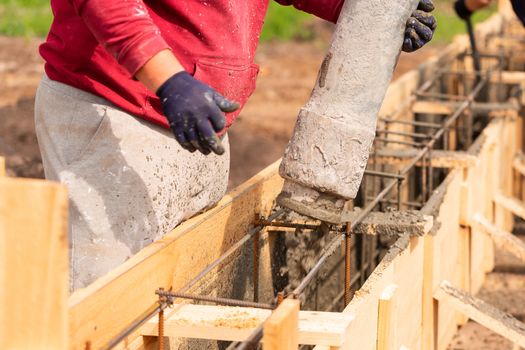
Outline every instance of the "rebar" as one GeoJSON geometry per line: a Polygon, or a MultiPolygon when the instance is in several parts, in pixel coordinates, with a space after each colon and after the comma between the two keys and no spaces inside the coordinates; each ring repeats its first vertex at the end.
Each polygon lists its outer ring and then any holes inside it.
{"type": "Polygon", "coordinates": [[[297,223],[293,223],[277,221],[272,221],[263,219],[259,219],[258,224],[267,227],[273,227],[290,228],[297,229],[316,230],[320,228],[320,224],[297,223]]]}
{"type": "Polygon", "coordinates": [[[253,273],[252,277],[253,281],[253,300],[254,302],[258,302],[259,296],[259,249],[260,231],[258,231],[254,234],[253,241],[253,273]]]}
{"type": "MultiPolygon", "coordinates": [[[[256,223],[254,228],[250,230],[247,234],[234,244],[223,254],[209,265],[180,290],[180,292],[186,292],[198,283],[201,279],[231,256],[257,233],[264,229],[265,226],[256,223]]],[[[285,212],[284,209],[279,209],[269,216],[268,220],[275,220],[285,212]]]]}
{"type": "Polygon", "coordinates": [[[277,294],[277,299],[276,304],[277,306],[281,305],[281,304],[284,300],[284,291],[283,293],[282,291],[277,294]]]}
{"type": "Polygon", "coordinates": [[[351,278],[351,237],[352,231],[351,224],[347,223],[346,227],[345,242],[345,267],[344,298],[344,302],[345,306],[349,304],[350,300],[351,278]]]}
{"type": "Polygon", "coordinates": [[[274,305],[262,303],[259,303],[241,300],[225,298],[196,295],[189,294],[170,291],[158,290],[155,292],[160,296],[164,296],[169,297],[175,299],[186,299],[190,300],[208,302],[220,305],[255,308],[272,310],[275,308],[274,305]]]}
{"type": "MultiPolygon", "coordinates": [[[[444,121],[442,128],[438,130],[405,168],[398,174],[403,176],[407,175],[444,134],[446,130],[450,127],[469,105],[473,100],[474,96],[478,94],[485,85],[487,81],[485,76],[477,85],[455,112],[444,121]]],[[[311,281],[317,274],[326,261],[340,246],[344,239],[344,235],[339,235],[330,242],[327,248],[318,261],[293,292],[292,294],[296,297],[300,295],[311,281]]],[[[376,196],[374,200],[365,207],[351,225],[353,229],[365,219],[373,209],[382,199],[388,195],[393,188],[398,183],[398,179],[394,179],[386,185],[386,187],[376,196]]]]}
{"type": "Polygon", "coordinates": [[[366,170],[364,173],[364,175],[371,176],[375,176],[380,177],[394,179],[403,180],[406,178],[405,177],[398,174],[392,173],[388,173],[376,171],[366,170]]]}
{"type": "Polygon", "coordinates": [[[389,134],[394,135],[411,137],[416,138],[421,138],[426,139],[430,138],[430,135],[425,134],[421,133],[413,133],[397,131],[394,131],[382,129],[377,129],[376,132],[378,134],[389,134]]]}
{"type": "MultiPolygon", "coordinates": [[[[440,123],[399,120],[385,117],[380,119],[385,123],[386,128],[377,130],[377,134],[405,136],[413,141],[377,137],[375,141],[387,144],[391,143],[419,147],[418,152],[398,174],[378,171],[378,164],[374,163],[374,170],[367,170],[364,175],[378,177],[380,185],[376,192],[377,179],[373,181],[375,196],[369,197],[365,189],[364,195],[365,205],[353,222],[346,225],[345,232],[339,232],[331,226],[330,231],[338,233],[327,245],[312,268],[288,297],[298,299],[317,276],[328,259],[345,243],[345,266],[344,289],[333,303],[339,302],[342,297],[346,306],[350,302],[352,286],[358,282],[362,284],[367,276],[366,272],[372,271],[380,254],[373,245],[378,242],[361,236],[361,269],[351,276],[352,231],[381,203],[397,204],[398,210],[404,206],[421,207],[432,194],[434,176],[432,162],[432,150],[438,141],[442,139],[445,149],[449,147],[449,130],[466,130],[466,143],[467,147],[472,141],[473,102],[491,78],[492,68],[482,73],[453,72],[439,67],[434,76],[422,84],[406,103],[402,103],[394,114],[409,108],[417,98],[456,101],[450,104],[454,112],[439,117],[440,123]],[[421,164],[421,203],[402,200],[402,182],[418,164],[421,164]],[[458,94],[438,93],[429,91],[445,74],[462,76],[466,91],[472,88],[468,94],[458,94]],[[415,132],[404,132],[388,130],[388,126],[395,123],[435,130],[433,134],[427,134],[415,132]],[[468,74],[480,79],[473,86],[465,80],[468,74]],[[463,128],[457,125],[460,116],[465,116],[463,128]],[[392,191],[397,185],[397,198],[393,199],[392,191]],[[422,139],[415,143],[414,139],[422,139]]],[[[266,219],[257,220],[253,229],[207,267],[178,292],[158,290],[157,295],[169,297],[172,302],[176,297],[224,305],[274,309],[275,305],[258,303],[259,269],[259,258],[261,230],[268,226],[298,228],[314,230],[319,229],[319,224],[299,224],[274,221],[285,212],[281,209],[266,219]],[[253,270],[254,302],[231,299],[192,295],[186,293],[206,275],[229,258],[250,239],[253,239],[253,270]]],[[[159,349],[163,346],[164,309],[169,303],[159,303],[117,336],[103,349],[110,349],[124,339],[154,315],[159,314],[159,349]]],[[[263,325],[260,325],[244,343],[232,343],[231,347],[242,349],[254,348],[262,338],[263,325]]],[[[280,291],[277,295],[276,305],[280,305],[284,298],[284,293],[280,291]]],[[[500,55],[497,65],[493,69],[500,69],[503,61],[500,55]]],[[[480,54],[480,57],[498,58],[493,55],[480,54]]]]}
{"type": "Polygon", "coordinates": [[[428,128],[437,129],[441,128],[441,124],[418,121],[417,121],[395,120],[383,118],[379,118],[383,121],[390,123],[402,124],[415,126],[428,128]]]}
{"type": "Polygon", "coordinates": [[[375,141],[380,142],[387,143],[391,143],[405,145],[417,147],[421,147],[422,145],[423,144],[419,142],[407,141],[397,140],[379,137],[376,137],[375,141]]]}
{"type": "Polygon", "coordinates": [[[108,350],[113,348],[124,340],[137,329],[145,323],[151,318],[158,314],[163,307],[162,305],[156,305],[142,316],[137,319],[130,325],[124,330],[122,331],[115,337],[111,340],[103,347],[100,349],[108,350]]]}
{"type": "Polygon", "coordinates": [[[158,314],[158,338],[159,350],[164,350],[164,311],[165,310],[161,309],[158,314]]]}

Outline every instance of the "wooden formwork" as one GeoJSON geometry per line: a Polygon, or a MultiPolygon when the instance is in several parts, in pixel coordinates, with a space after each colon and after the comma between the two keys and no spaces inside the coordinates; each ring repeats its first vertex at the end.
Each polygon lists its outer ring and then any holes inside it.
{"type": "MultiPolygon", "coordinates": [[[[473,145],[455,158],[452,150],[440,156],[441,166],[450,169],[445,179],[435,190],[420,212],[434,216],[434,228],[424,236],[401,235],[343,312],[315,312],[299,311],[297,301],[288,300],[274,312],[256,309],[189,305],[178,305],[166,314],[165,333],[167,337],[189,337],[223,340],[243,340],[260,324],[265,323],[264,349],[293,349],[298,343],[316,345],[316,349],[445,349],[457,329],[470,317],[525,347],[525,333],[519,324],[505,322],[505,316],[486,312],[487,307],[469,296],[478,291],[487,272],[494,267],[493,241],[504,248],[512,245],[512,214],[524,214],[522,183],[524,164],[522,160],[523,126],[519,107],[498,111],[473,145]]],[[[100,349],[157,303],[156,288],[179,290],[241,239],[253,226],[257,215],[268,216],[283,182],[277,173],[278,162],[261,172],[222,199],[216,207],[184,223],[165,237],[142,250],[121,266],[88,287],[67,296],[67,277],[66,192],[61,186],[47,182],[4,178],[0,180],[0,270],[2,281],[0,292],[0,345],[5,348],[100,349]]],[[[415,118],[413,92],[439,65],[467,49],[468,43],[465,38],[459,38],[440,55],[391,84],[381,114],[409,120],[415,118]]],[[[115,348],[124,349],[158,349],[157,320],[151,319],[115,348]]],[[[204,292],[215,281],[229,278],[235,264],[244,263],[242,256],[236,256],[211,270],[211,277],[193,289],[204,292]]],[[[503,10],[478,28],[476,33],[482,42],[488,42],[490,35],[502,32],[508,14],[503,10]]],[[[269,274],[271,242],[265,237],[261,242],[261,275],[269,274]]],[[[522,84],[521,72],[505,72],[502,79],[509,84],[522,84]]],[[[416,113],[440,107],[418,104],[416,113]]],[[[225,286],[212,289],[211,294],[221,294],[225,286]]],[[[260,285],[260,294],[273,292],[260,285]]],[[[522,253],[518,245],[515,255],[522,253]]],[[[408,127],[399,131],[414,131],[408,127]]]]}

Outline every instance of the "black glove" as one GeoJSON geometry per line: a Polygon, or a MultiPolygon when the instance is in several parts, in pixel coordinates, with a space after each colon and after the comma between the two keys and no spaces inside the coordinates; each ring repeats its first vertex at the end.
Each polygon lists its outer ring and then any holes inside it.
{"type": "Polygon", "coordinates": [[[454,9],[456,13],[461,19],[466,20],[470,18],[473,12],[466,7],[465,0],[457,0],[454,4],[454,9]]]}
{"type": "Polygon", "coordinates": [[[186,72],[179,72],[164,82],[156,92],[161,101],[164,114],[167,118],[176,139],[182,147],[191,152],[198,150],[207,156],[212,151],[217,154],[222,155],[225,151],[220,139],[216,133],[222,130],[225,126],[226,121],[223,112],[233,112],[239,108],[239,104],[228,100],[210,87],[194,78],[186,72]]]}
{"type": "Polygon", "coordinates": [[[421,0],[419,3],[418,8],[407,21],[404,40],[402,49],[406,52],[411,52],[415,51],[423,46],[431,40],[437,25],[435,17],[429,13],[434,10],[434,5],[432,0],[421,0]]]}
{"type": "Polygon", "coordinates": [[[511,1],[514,11],[519,19],[525,27],[525,2],[522,0],[511,0],[511,1]]]}

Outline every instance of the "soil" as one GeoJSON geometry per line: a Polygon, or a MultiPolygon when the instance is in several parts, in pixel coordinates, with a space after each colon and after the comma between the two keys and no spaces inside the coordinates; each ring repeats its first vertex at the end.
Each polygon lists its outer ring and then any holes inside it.
{"type": "Polygon", "coordinates": [[[43,178],[43,169],[36,139],[33,120],[33,109],[35,90],[43,71],[43,64],[37,53],[37,48],[40,41],[35,39],[27,39],[0,37],[0,96],[0,155],[7,157],[7,173],[11,176],[43,178]]]}

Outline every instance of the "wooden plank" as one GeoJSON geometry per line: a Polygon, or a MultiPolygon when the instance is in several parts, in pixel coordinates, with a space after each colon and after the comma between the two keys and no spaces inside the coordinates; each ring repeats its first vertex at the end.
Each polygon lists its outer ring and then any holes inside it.
{"type": "Polygon", "coordinates": [[[68,349],[67,328],[68,265],[67,210],[68,199],[65,187],[45,181],[2,178],[0,184],[0,349],[68,349]]]}
{"type": "MultiPolygon", "coordinates": [[[[185,304],[175,306],[174,310],[165,318],[165,335],[171,337],[182,337],[200,339],[206,339],[230,341],[241,341],[246,339],[254,330],[258,326],[270,317],[272,311],[268,310],[242,307],[235,307],[204,305],[185,304]]],[[[345,333],[354,318],[350,315],[334,312],[299,311],[298,318],[298,344],[313,345],[340,346],[344,339],[345,333]]],[[[157,336],[158,318],[154,317],[141,328],[141,334],[147,336],[157,336]]]]}
{"type": "MultiPolygon", "coordinates": [[[[470,263],[471,259],[470,254],[470,247],[471,227],[467,226],[461,226],[458,233],[459,237],[458,265],[458,269],[460,272],[459,287],[468,292],[470,292],[470,280],[471,272],[470,263]]],[[[461,314],[457,314],[457,323],[462,326],[468,322],[468,318],[461,314]]]]}
{"type": "Polygon", "coordinates": [[[521,201],[511,197],[506,196],[500,193],[494,194],[494,200],[495,202],[511,212],[515,215],[521,217],[519,218],[525,219],[525,203],[521,201]]]}
{"type": "MultiPolygon", "coordinates": [[[[436,168],[465,168],[473,166],[476,161],[476,156],[464,151],[455,151],[433,150],[432,153],[432,166],[436,168]]],[[[392,149],[388,148],[384,148],[376,150],[376,158],[378,163],[395,165],[409,161],[415,157],[420,150],[413,148],[392,149]]],[[[417,165],[421,165],[419,162],[417,165]]]]}
{"type": "Polygon", "coordinates": [[[6,158],[0,157],[0,177],[4,177],[6,176],[5,159],[6,158]]]}
{"type": "Polygon", "coordinates": [[[509,314],[505,313],[493,306],[455,287],[447,281],[443,281],[434,296],[441,302],[449,303],[460,312],[463,313],[473,320],[498,334],[525,348],[525,324],[519,321],[509,314]]]}
{"type": "MultiPolygon", "coordinates": [[[[207,212],[185,222],[160,240],[145,248],[122,265],[83,290],[76,291],[70,298],[69,305],[70,349],[84,349],[89,341],[93,349],[101,347],[139,317],[157,301],[155,290],[160,287],[179,289],[185,285],[201,271],[227,250],[246,233],[253,224],[256,214],[269,215],[274,199],[282,187],[282,180],[277,173],[278,161],[223,198],[218,205],[207,212]],[[137,289],[137,282],[143,287],[137,289]]],[[[137,337],[138,333],[128,339],[129,344],[137,337]]]]}
{"type": "MultiPolygon", "coordinates": [[[[449,115],[456,111],[461,106],[462,102],[438,101],[416,101],[413,105],[412,109],[414,113],[425,114],[449,115]]],[[[471,105],[470,110],[475,114],[483,113],[484,114],[494,111],[499,111],[520,108],[515,104],[511,103],[491,102],[493,103],[481,102],[476,102],[471,105]]]]}
{"type": "Polygon", "coordinates": [[[510,253],[525,263],[525,243],[517,237],[511,233],[500,229],[494,225],[484,217],[480,213],[473,216],[473,221],[480,225],[483,228],[484,232],[488,233],[494,242],[499,248],[504,250],[510,253]]]}
{"type": "Polygon", "coordinates": [[[377,350],[393,350],[395,347],[395,332],[396,326],[392,324],[394,316],[395,310],[393,310],[393,299],[398,285],[393,284],[386,287],[379,299],[378,312],[377,339],[377,350]]]}
{"type": "MultiPolygon", "coordinates": [[[[461,189],[463,182],[463,171],[460,169],[455,169],[449,174],[445,180],[434,192],[434,196],[428,203],[438,200],[439,205],[436,211],[437,216],[435,220],[440,223],[439,227],[434,237],[433,246],[434,250],[433,255],[433,272],[432,276],[433,280],[432,285],[433,290],[438,286],[441,280],[446,279],[456,282],[460,280],[461,276],[461,272],[458,268],[457,263],[459,259],[460,245],[460,238],[459,231],[460,227],[461,195],[461,189]]],[[[434,332],[433,336],[433,340],[436,350],[445,349],[456,332],[457,312],[452,308],[439,304],[437,308],[433,305],[427,304],[429,316],[434,318],[428,321],[427,330],[434,332]]],[[[433,301],[426,300],[428,304],[433,301]]],[[[424,296],[428,298],[428,293],[424,296]]]]}
{"type": "Polygon", "coordinates": [[[412,112],[419,114],[433,114],[448,115],[454,112],[455,108],[450,102],[428,101],[416,101],[412,107],[412,112]]]}
{"type": "Polygon", "coordinates": [[[393,322],[396,326],[393,338],[394,344],[394,348],[398,349],[402,346],[412,349],[421,349],[422,308],[422,304],[424,248],[424,237],[410,237],[408,246],[393,260],[395,277],[393,283],[397,285],[396,295],[393,306],[393,322]],[[403,327],[398,326],[401,321],[403,323],[403,327]]]}
{"type": "Polygon", "coordinates": [[[423,276],[422,295],[422,327],[421,331],[422,345],[422,350],[433,350],[435,347],[435,323],[436,310],[433,297],[434,254],[434,243],[435,237],[431,235],[425,235],[424,240],[423,276]]]}
{"type": "Polygon", "coordinates": [[[299,345],[298,336],[298,317],[300,306],[300,301],[298,300],[286,299],[272,314],[264,324],[263,346],[263,350],[297,350],[299,345]]]}
{"type": "MultiPolygon", "coordinates": [[[[525,81],[525,72],[519,71],[502,71],[501,74],[501,79],[504,84],[515,85],[519,85],[525,81]]],[[[493,78],[492,76],[493,81],[498,82],[499,82],[499,73],[493,73],[493,78]]]]}
{"type": "MultiPolygon", "coordinates": [[[[342,313],[355,317],[346,333],[346,340],[341,349],[347,349],[374,350],[377,345],[378,305],[378,300],[380,295],[388,285],[395,283],[394,262],[400,252],[406,249],[407,245],[407,237],[403,237],[396,247],[395,244],[391,249],[362,287],[355,293],[354,297],[342,313]]],[[[321,347],[316,347],[315,350],[321,350],[321,347]]]]}

